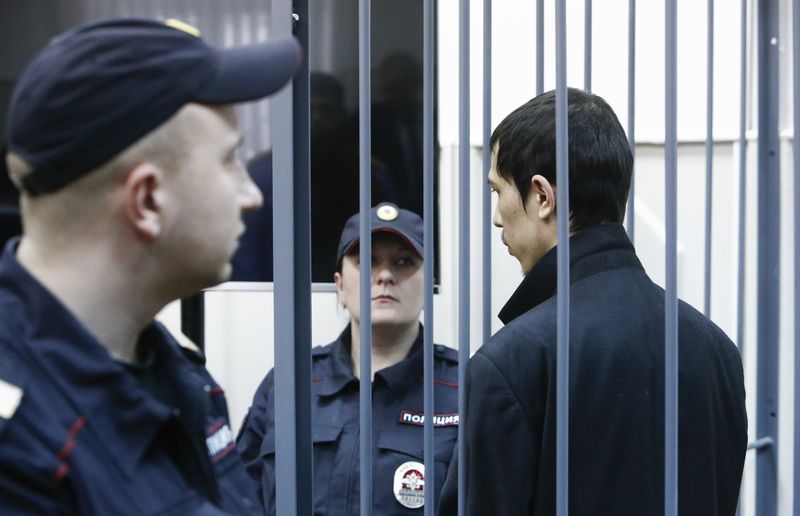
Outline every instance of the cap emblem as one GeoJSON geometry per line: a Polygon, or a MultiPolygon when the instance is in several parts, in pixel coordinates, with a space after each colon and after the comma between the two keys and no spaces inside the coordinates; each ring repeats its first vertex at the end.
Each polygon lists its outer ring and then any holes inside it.
{"type": "Polygon", "coordinates": [[[168,26],[176,29],[193,36],[198,38],[201,36],[201,32],[197,28],[190,24],[180,20],[172,18],[168,18],[163,22],[168,26]]]}
{"type": "Polygon", "coordinates": [[[390,221],[395,220],[398,216],[398,211],[393,205],[385,204],[378,207],[376,211],[377,217],[381,220],[386,221],[390,221]]]}

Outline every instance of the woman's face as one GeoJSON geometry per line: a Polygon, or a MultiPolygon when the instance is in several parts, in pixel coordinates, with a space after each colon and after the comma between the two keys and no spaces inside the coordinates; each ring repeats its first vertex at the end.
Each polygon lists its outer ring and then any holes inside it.
{"type": "MultiPolygon", "coordinates": [[[[401,238],[391,234],[378,232],[372,235],[372,294],[371,312],[372,326],[389,325],[417,325],[423,306],[423,273],[422,260],[410,246],[401,238]]],[[[340,301],[350,313],[353,322],[360,323],[359,258],[357,245],[353,252],[343,258],[341,272],[337,272],[334,276],[340,301]]]]}

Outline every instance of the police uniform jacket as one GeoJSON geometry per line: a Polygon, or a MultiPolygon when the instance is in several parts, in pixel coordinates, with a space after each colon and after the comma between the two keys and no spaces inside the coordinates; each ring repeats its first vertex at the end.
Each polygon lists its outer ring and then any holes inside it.
{"type": "MultiPolygon", "coordinates": [[[[570,238],[570,275],[569,515],[657,516],[664,513],[664,291],[647,277],[622,226],[605,224],[582,230],[570,238]]],[[[555,248],[536,264],[499,314],[505,325],[471,358],[467,373],[466,444],[466,515],[554,515],[556,503],[556,335],[557,321],[555,248]]],[[[747,426],[742,366],[738,349],[720,329],[686,303],[678,303],[679,379],[678,493],[679,515],[706,516],[735,514],[747,438],[747,426]]],[[[452,464],[443,490],[440,515],[457,514],[457,466],[452,464]]]]}
{"type": "MultiPolygon", "coordinates": [[[[314,476],[314,515],[359,516],[359,380],[354,376],[351,358],[350,325],[335,341],[327,346],[314,348],[312,355],[312,404],[314,476]]],[[[399,501],[394,491],[403,481],[395,475],[411,474],[415,466],[409,463],[423,463],[423,334],[422,327],[406,359],[375,373],[372,389],[373,405],[373,516],[422,514],[422,490],[399,501]]],[[[275,446],[274,371],[270,371],[259,388],[238,439],[238,445],[250,473],[260,483],[261,493],[267,514],[275,515],[275,446]]],[[[457,351],[437,344],[434,348],[434,418],[435,464],[433,476],[425,471],[424,486],[441,489],[457,436],[458,414],[457,377],[457,351]]]]}
{"type": "Polygon", "coordinates": [[[15,260],[16,241],[11,241],[0,259],[0,514],[177,515],[260,514],[254,486],[235,449],[222,390],[207,373],[201,352],[184,349],[162,326],[154,322],[141,333],[139,346],[151,346],[159,372],[169,382],[174,405],[168,406],[148,394],[127,368],[115,360],[65,307],[15,260]]]}

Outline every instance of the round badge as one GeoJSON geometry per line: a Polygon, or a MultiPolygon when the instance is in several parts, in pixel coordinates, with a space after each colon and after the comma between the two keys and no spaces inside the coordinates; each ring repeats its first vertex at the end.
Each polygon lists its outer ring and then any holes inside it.
{"type": "Polygon", "coordinates": [[[406,508],[412,509],[421,508],[424,504],[424,464],[413,461],[409,461],[404,463],[398,467],[394,475],[393,490],[397,501],[406,508]]]}
{"type": "Polygon", "coordinates": [[[391,221],[397,218],[399,214],[397,209],[393,205],[387,204],[383,204],[377,208],[377,215],[379,219],[386,221],[391,221]]]}

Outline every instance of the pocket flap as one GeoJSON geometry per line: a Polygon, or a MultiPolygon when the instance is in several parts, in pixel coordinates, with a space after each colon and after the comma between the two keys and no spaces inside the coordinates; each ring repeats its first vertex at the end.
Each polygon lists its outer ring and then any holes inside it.
{"type": "MultiPolygon", "coordinates": [[[[419,431],[382,431],[378,437],[377,446],[380,449],[403,453],[417,458],[423,461],[424,457],[424,437],[423,433],[420,429],[419,431]]],[[[457,431],[450,431],[450,429],[436,429],[434,433],[434,460],[439,461],[449,462],[451,458],[457,435],[457,431]]]]}
{"type": "MultiPolygon", "coordinates": [[[[318,424],[314,424],[312,428],[312,439],[314,444],[328,443],[337,441],[342,430],[340,427],[331,426],[318,424]]],[[[265,435],[261,443],[260,452],[261,456],[274,455],[276,450],[274,429],[273,431],[265,435]]]]}

